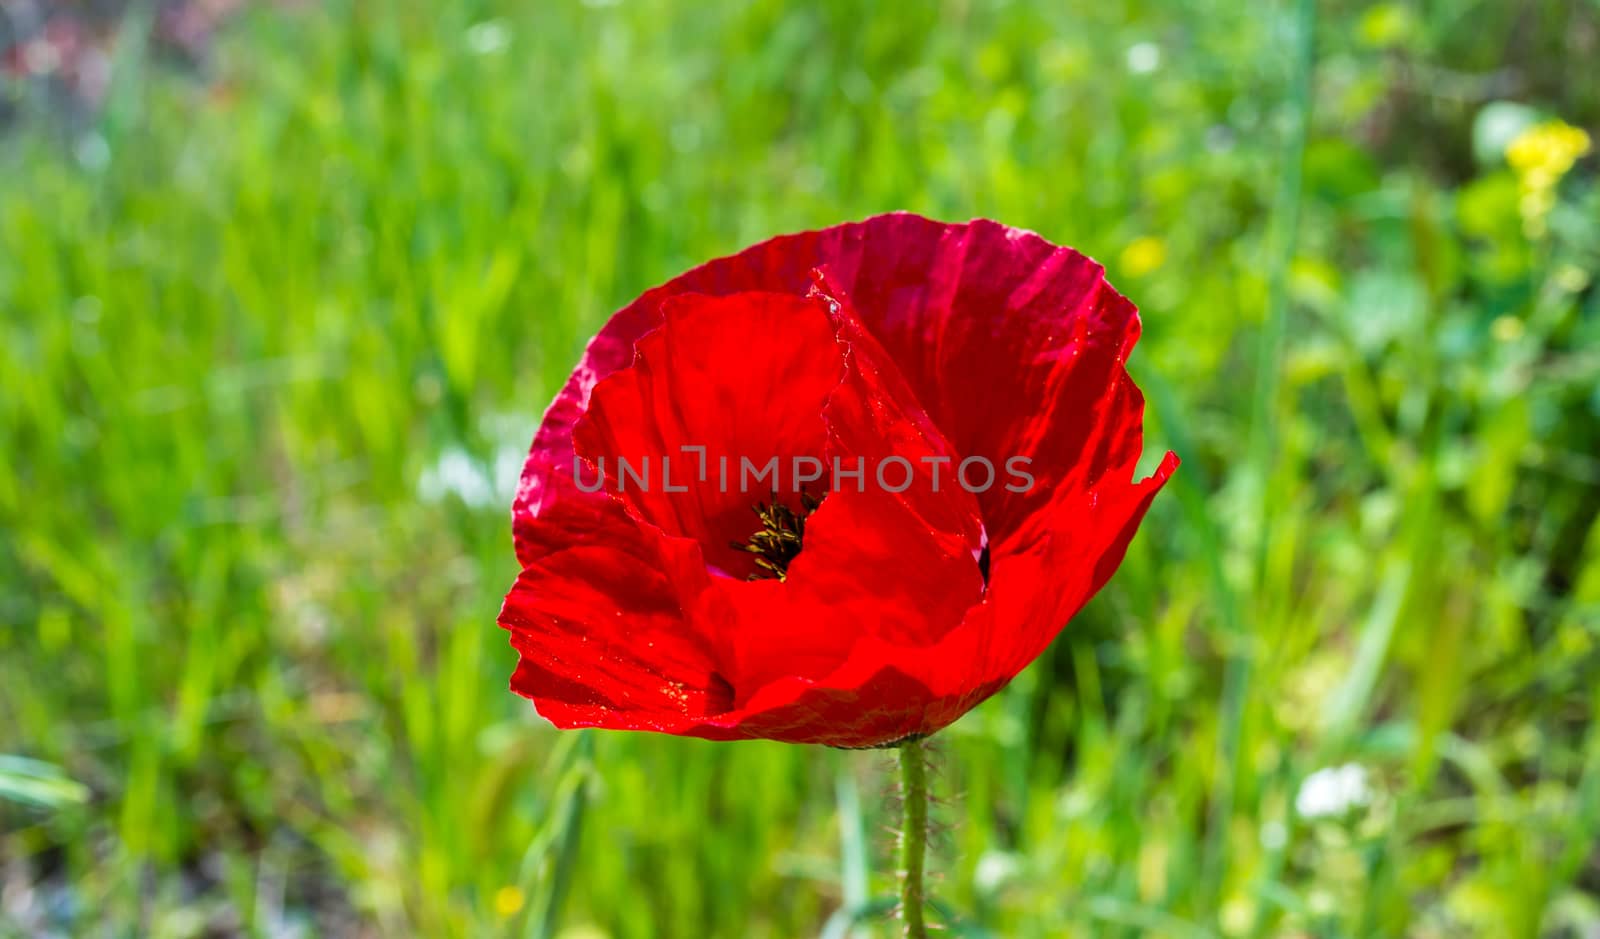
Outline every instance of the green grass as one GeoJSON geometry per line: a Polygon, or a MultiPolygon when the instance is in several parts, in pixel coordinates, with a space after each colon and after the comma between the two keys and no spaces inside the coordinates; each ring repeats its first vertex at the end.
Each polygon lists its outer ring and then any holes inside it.
{"type": "MultiPolygon", "coordinates": [[[[1149,390],[1151,456],[1171,445],[1186,459],[1111,585],[1037,664],[939,738],[933,893],[971,935],[1018,937],[1581,937],[1600,920],[1600,291],[1600,197],[1592,155],[1564,180],[1544,234],[1529,235],[1501,150],[1472,155],[1483,107],[1501,96],[1600,131],[1600,90],[1582,78],[1600,9],[1550,0],[1526,4],[908,3],[868,14],[857,4],[341,3],[245,15],[200,77],[151,62],[128,30],[106,107],[87,121],[55,121],[33,87],[7,86],[21,119],[0,147],[0,935],[284,934],[784,937],[816,934],[892,892],[891,765],[880,755],[622,734],[558,735],[505,689],[514,658],[493,619],[515,571],[497,455],[526,446],[542,409],[603,317],[652,283],[766,236],[904,207],[943,218],[994,217],[1089,251],[1145,312],[1134,376],[1149,390]],[[1295,796],[1313,771],[1353,762],[1367,768],[1371,799],[1338,818],[1301,818],[1295,796]],[[440,492],[439,462],[474,468],[487,501],[440,492]]],[[[855,927],[860,936],[892,933],[882,916],[855,927]]]]}

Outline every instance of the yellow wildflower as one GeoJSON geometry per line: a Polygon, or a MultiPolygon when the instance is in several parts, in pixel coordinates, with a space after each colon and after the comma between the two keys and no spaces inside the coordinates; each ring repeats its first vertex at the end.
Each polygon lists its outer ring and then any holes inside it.
{"type": "Polygon", "coordinates": [[[1141,277],[1163,266],[1166,256],[1166,247],[1161,239],[1145,235],[1130,242],[1121,253],[1119,266],[1122,272],[1131,277],[1141,277]]]}
{"type": "Polygon", "coordinates": [[[502,918],[508,918],[516,914],[524,907],[526,900],[524,892],[515,885],[502,886],[495,894],[493,902],[496,913],[502,918]]]}
{"type": "Polygon", "coordinates": [[[1539,237],[1545,232],[1545,219],[1555,203],[1555,190],[1562,177],[1571,169],[1575,162],[1589,151],[1591,142],[1587,132],[1557,119],[1530,126],[1512,141],[1506,151],[1506,159],[1518,177],[1521,196],[1519,205],[1527,233],[1532,237],[1539,237]]]}

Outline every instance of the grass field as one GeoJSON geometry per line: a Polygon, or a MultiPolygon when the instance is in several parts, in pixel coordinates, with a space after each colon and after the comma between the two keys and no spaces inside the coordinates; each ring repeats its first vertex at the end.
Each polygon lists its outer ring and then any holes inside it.
{"type": "Polygon", "coordinates": [[[506,516],[517,465],[545,405],[607,313],[678,270],[767,236],[903,208],[945,219],[990,216],[1087,251],[1142,308],[1146,334],[1130,366],[1150,397],[1149,457],[1176,448],[1185,460],[1112,583],[1033,668],[941,736],[934,892],[966,937],[1596,937],[1600,925],[1600,187],[1575,127],[1600,133],[1600,4],[1578,1],[987,3],[362,2],[247,9],[198,66],[177,66],[146,48],[137,17],[118,35],[106,100],[68,115],[40,81],[5,79],[0,161],[0,935],[769,937],[893,935],[886,918],[839,916],[893,892],[889,762],[882,754],[553,730],[505,688],[515,657],[493,620],[516,571],[506,516]]]}

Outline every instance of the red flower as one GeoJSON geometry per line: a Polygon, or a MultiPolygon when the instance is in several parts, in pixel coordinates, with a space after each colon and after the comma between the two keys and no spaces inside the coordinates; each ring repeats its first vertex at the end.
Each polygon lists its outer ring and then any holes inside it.
{"type": "Polygon", "coordinates": [[[1032,234],[982,220],[951,226],[904,213],[779,238],[702,266],[642,295],[607,322],[546,414],[527,461],[512,514],[521,570],[498,618],[522,658],[510,684],[558,726],[649,730],[719,739],[761,738],[865,748],[936,732],[1000,688],[1039,654],[1116,569],[1147,507],[1179,461],[1170,452],[1152,478],[1131,482],[1141,452],[1143,398],[1123,367],[1140,331],[1135,307],[1106,284],[1098,264],[1032,234]]]}

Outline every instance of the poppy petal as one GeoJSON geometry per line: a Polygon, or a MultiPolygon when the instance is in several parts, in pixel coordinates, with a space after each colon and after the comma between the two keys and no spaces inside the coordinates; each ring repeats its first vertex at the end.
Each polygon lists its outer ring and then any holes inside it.
{"type": "Polygon", "coordinates": [[[825,267],[835,287],[848,293],[861,322],[881,342],[937,425],[960,454],[1001,461],[1023,456],[1039,483],[1024,494],[993,487],[980,499],[990,531],[1001,534],[1022,523],[1061,485],[1092,486],[1101,476],[1130,466],[1139,457],[1143,400],[1123,365],[1139,334],[1134,306],[1105,283],[1101,265],[1032,233],[985,220],[949,225],[908,213],[890,213],[855,223],[779,237],[703,265],[642,295],[606,324],[546,416],[525,472],[516,510],[536,511],[548,492],[563,492],[570,473],[570,429],[596,380],[628,364],[630,344],[660,322],[662,305],[672,296],[690,292],[720,295],[753,290],[798,294],[807,291],[817,267],[825,267]]]}
{"type": "Polygon", "coordinates": [[[753,508],[776,497],[799,512],[797,476],[813,476],[813,488],[820,490],[825,448],[824,409],[845,368],[826,305],[819,298],[765,293],[746,293],[720,297],[686,294],[671,298],[662,306],[663,325],[638,339],[633,364],[598,383],[574,432],[577,454],[606,473],[606,486],[620,496],[635,516],[671,536],[695,539],[713,570],[742,579],[757,571],[750,554],[737,548],[761,527],[753,508]]]}
{"type": "Polygon", "coordinates": [[[499,619],[522,658],[512,689],[535,700],[543,714],[563,726],[578,726],[572,715],[588,708],[625,717],[631,727],[639,716],[720,714],[731,706],[730,685],[718,672],[711,648],[682,613],[705,586],[704,566],[692,542],[670,539],[628,517],[618,502],[603,498],[581,508],[568,501],[522,529],[532,561],[523,570],[505,600],[499,619]]]}
{"type": "Polygon", "coordinates": [[[820,679],[789,678],[770,685],[736,711],[706,719],[697,735],[746,736],[849,747],[881,746],[938,731],[999,690],[1046,647],[1065,624],[1106,582],[1119,564],[1148,507],[1179,462],[1170,454],[1152,476],[1138,483],[1106,484],[1071,510],[1075,524],[1056,526],[1054,535],[1012,556],[996,559],[991,588],[983,603],[973,607],[962,624],[933,645],[907,646],[869,637],[859,642],[835,672],[820,679]],[[1088,535],[1070,536],[1079,523],[1088,525],[1088,535]]]}

